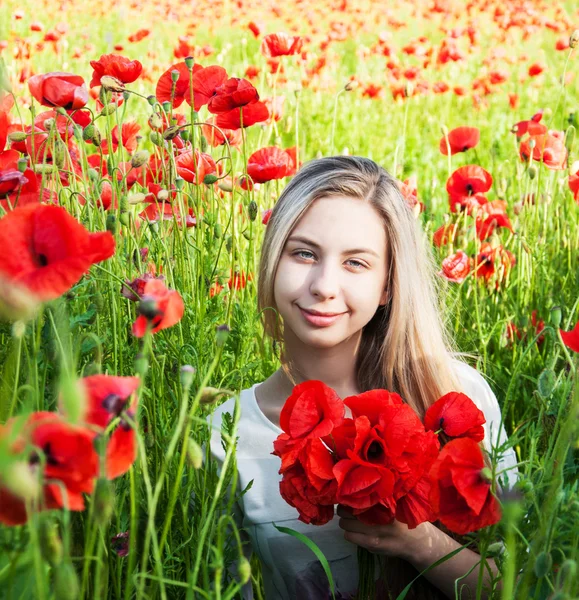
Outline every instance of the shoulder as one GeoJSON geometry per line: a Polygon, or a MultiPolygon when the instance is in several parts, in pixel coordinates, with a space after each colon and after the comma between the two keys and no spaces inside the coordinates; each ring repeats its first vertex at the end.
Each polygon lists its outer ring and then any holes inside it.
{"type": "Polygon", "coordinates": [[[486,411],[495,412],[500,412],[499,405],[495,394],[484,376],[478,370],[464,362],[456,359],[451,359],[451,367],[463,392],[470,397],[486,415],[486,411]]]}

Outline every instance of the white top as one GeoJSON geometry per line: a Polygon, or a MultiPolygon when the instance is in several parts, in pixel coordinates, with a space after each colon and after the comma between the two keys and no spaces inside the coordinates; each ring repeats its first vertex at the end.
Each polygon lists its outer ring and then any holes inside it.
{"type": "MultiPolygon", "coordinates": [[[[298,520],[298,511],[286,503],[279,491],[281,476],[278,472],[281,464],[280,458],[272,455],[274,441],[282,431],[265,416],[259,407],[255,395],[257,383],[250,388],[243,390],[240,395],[241,414],[237,431],[238,438],[237,459],[239,489],[243,490],[253,480],[252,487],[245,493],[236,507],[238,524],[246,530],[253,549],[261,561],[266,600],[311,600],[331,597],[326,577],[314,554],[301,542],[289,535],[281,533],[274,528],[272,523],[293,529],[306,535],[320,548],[330,565],[336,588],[336,600],[353,599],[357,587],[358,573],[356,554],[357,547],[344,539],[344,531],[338,527],[338,516],[324,526],[307,525],[298,520]]],[[[484,413],[486,419],[484,445],[490,453],[491,445],[500,447],[508,440],[501,423],[501,414],[498,402],[488,384],[477,370],[459,361],[453,360],[462,389],[484,413]]],[[[214,411],[211,445],[212,455],[221,463],[225,458],[220,435],[221,415],[226,412],[233,414],[236,398],[231,398],[214,411]]],[[[511,487],[517,477],[516,455],[510,447],[500,458],[497,465],[497,472],[510,467],[508,474],[498,477],[502,487],[511,487]]],[[[244,590],[244,599],[253,598],[249,583],[244,590]]]]}

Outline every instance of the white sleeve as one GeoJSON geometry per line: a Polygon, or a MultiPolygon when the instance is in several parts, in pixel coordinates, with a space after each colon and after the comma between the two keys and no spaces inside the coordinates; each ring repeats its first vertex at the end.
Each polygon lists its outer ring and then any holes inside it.
{"type": "MultiPolygon", "coordinates": [[[[221,425],[221,416],[224,412],[230,412],[219,407],[213,414],[208,416],[207,420],[209,424],[214,423],[211,431],[210,448],[211,458],[217,462],[217,470],[218,476],[221,472],[223,463],[225,457],[225,453],[221,444],[221,435],[219,429],[221,425]]],[[[243,511],[239,501],[235,501],[232,506],[232,510],[231,515],[239,532],[242,544],[243,555],[249,561],[252,554],[252,548],[250,539],[246,531],[243,527],[243,511]]],[[[251,578],[241,589],[242,600],[254,600],[251,578]]],[[[237,559],[229,567],[228,572],[234,579],[239,580],[237,559]]],[[[226,495],[228,499],[232,491],[230,482],[226,495]]],[[[237,478],[237,492],[241,491],[239,487],[239,478],[237,478]]],[[[229,411],[233,413],[233,408],[229,411]]],[[[203,455],[205,459],[205,449],[203,455]]]]}
{"type": "Polygon", "coordinates": [[[499,483],[503,489],[512,487],[518,479],[517,457],[513,447],[508,445],[508,437],[502,421],[500,406],[496,397],[486,380],[477,370],[460,361],[453,361],[456,365],[456,372],[462,387],[462,391],[469,396],[484,414],[486,421],[484,425],[485,435],[483,442],[486,450],[496,463],[496,472],[501,474],[498,477],[499,483]]]}

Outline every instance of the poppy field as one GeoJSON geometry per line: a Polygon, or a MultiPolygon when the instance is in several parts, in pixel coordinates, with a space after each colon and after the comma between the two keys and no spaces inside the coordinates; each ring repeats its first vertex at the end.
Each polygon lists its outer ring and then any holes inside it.
{"type": "Polygon", "coordinates": [[[517,484],[498,497],[501,520],[470,535],[482,557],[493,557],[500,571],[492,590],[483,590],[481,566],[477,597],[563,600],[579,597],[579,139],[579,10],[574,2],[450,0],[378,3],[355,0],[291,1],[267,5],[249,0],[192,3],[164,0],[151,5],[128,0],[106,3],[7,1],[0,8],[0,598],[233,599],[250,582],[256,598],[264,599],[259,560],[242,556],[240,534],[230,513],[236,499],[236,414],[218,423],[209,417],[220,402],[267,378],[279,365],[279,349],[264,336],[256,299],[259,252],[271,211],[284,186],[304,162],[316,157],[346,154],[370,157],[394,175],[433,249],[442,310],[458,350],[487,378],[501,405],[505,427],[519,462],[517,484]],[[219,466],[208,451],[211,428],[221,430],[226,460],[219,466]]]}

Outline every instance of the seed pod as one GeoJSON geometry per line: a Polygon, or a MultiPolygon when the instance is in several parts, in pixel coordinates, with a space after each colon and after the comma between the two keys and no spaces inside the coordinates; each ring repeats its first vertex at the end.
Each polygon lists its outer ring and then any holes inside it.
{"type": "Polygon", "coordinates": [[[252,200],[249,204],[248,207],[248,211],[249,217],[251,221],[255,221],[256,217],[257,217],[258,207],[256,202],[252,200]]]}
{"type": "Polygon", "coordinates": [[[489,545],[487,549],[487,555],[493,558],[495,558],[499,556],[505,552],[505,547],[504,543],[499,541],[500,542],[495,542],[489,545]]]}
{"type": "Polygon", "coordinates": [[[22,142],[26,140],[28,136],[25,132],[16,131],[14,132],[13,132],[8,135],[8,139],[12,142],[22,142]]]}
{"type": "Polygon", "coordinates": [[[118,106],[116,102],[110,102],[104,106],[100,113],[100,115],[107,116],[113,114],[117,110],[118,106]]]}
{"type": "Polygon", "coordinates": [[[480,476],[485,482],[490,483],[492,482],[492,472],[488,467],[484,467],[480,472],[480,476]]]}
{"type": "Polygon", "coordinates": [[[552,567],[552,558],[550,554],[544,551],[537,555],[534,565],[534,573],[539,579],[547,575],[551,571],[552,567]]]}
{"type": "MultiPolygon", "coordinates": [[[[537,176],[538,172],[537,166],[533,164],[532,164],[528,166],[527,172],[529,177],[532,181],[537,176]]],[[[535,140],[530,140],[533,141],[535,140]]]]}
{"type": "Polygon", "coordinates": [[[101,77],[100,83],[102,87],[107,91],[111,92],[120,93],[124,92],[125,88],[125,84],[117,78],[107,75],[101,77]]]}
{"type": "Polygon", "coordinates": [[[189,390],[193,382],[194,374],[195,376],[196,369],[190,365],[183,365],[180,370],[180,378],[181,384],[184,390],[189,390]]]}
{"type": "Polygon", "coordinates": [[[148,122],[149,126],[153,129],[160,129],[163,125],[163,119],[156,113],[152,113],[149,117],[148,122]]]}
{"type": "Polygon", "coordinates": [[[194,57],[190,56],[186,56],[188,57],[185,57],[184,61],[188,70],[190,71],[193,69],[194,63],[194,57]]]}
{"type": "Polygon", "coordinates": [[[178,176],[175,180],[175,186],[178,191],[182,191],[184,189],[185,181],[183,178],[178,176]]]}
{"type": "Polygon", "coordinates": [[[190,464],[194,469],[200,469],[203,463],[203,453],[202,449],[198,443],[194,439],[189,438],[187,445],[187,458],[190,464]]]}
{"type": "Polygon", "coordinates": [[[557,575],[556,584],[558,588],[567,588],[575,580],[577,573],[577,562],[572,559],[567,559],[562,563],[557,575]]]}
{"type": "Polygon", "coordinates": [[[66,146],[64,142],[58,138],[55,142],[53,153],[53,163],[60,169],[64,168],[66,155],[66,146]]]}
{"type": "Polygon", "coordinates": [[[118,226],[118,221],[115,214],[110,214],[107,216],[106,223],[106,227],[107,231],[108,231],[114,235],[118,232],[119,224],[118,226]]]}
{"type": "Polygon", "coordinates": [[[190,141],[190,133],[189,129],[185,128],[186,129],[181,129],[180,134],[181,139],[186,142],[189,141],[190,141]]]}
{"type": "Polygon", "coordinates": [[[86,142],[92,142],[94,136],[94,132],[96,128],[94,124],[95,123],[89,123],[83,130],[83,140],[86,142]]]}
{"type": "Polygon", "coordinates": [[[136,169],[144,165],[148,162],[149,158],[149,152],[145,150],[142,150],[135,152],[131,158],[131,166],[136,169]]]}
{"type": "Polygon", "coordinates": [[[54,166],[56,165],[50,164],[37,164],[33,166],[33,168],[34,172],[38,174],[43,174],[48,175],[53,173],[54,171],[54,166]]]}
{"type": "Polygon", "coordinates": [[[165,147],[165,141],[162,136],[161,134],[160,134],[156,131],[151,131],[149,135],[149,138],[152,143],[157,146],[163,148],[165,147]]]}
{"type": "Polygon", "coordinates": [[[220,239],[222,235],[223,231],[222,226],[220,223],[216,223],[213,228],[213,231],[215,238],[220,239]]]}
{"type": "Polygon", "coordinates": [[[228,236],[226,240],[226,249],[228,253],[230,253],[232,249],[233,241],[231,236],[228,236]]]}
{"type": "Polygon", "coordinates": [[[562,310],[560,306],[554,306],[550,311],[550,321],[551,325],[555,328],[559,328],[562,318],[562,310]]]}
{"type": "Polygon", "coordinates": [[[54,587],[55,597],[61,600],[78,600],[80,593],[78,578],[77,574],[71,562],[69,561],[65,561],[58,565],[54,570],[54,587]]]}
{"type": "Polygon", "coordinates": [[[170,101],[165,101],[162,103],[163,109],[167,114],[169,113],[171,109],[171,105],[172,105],[170,101]]]}
{"type": "Polygon", "coordinates": [[[579,29],[575,29],[571,34],[569,41],[569,47],[572,49],[576,48],[579,43],[579,29]]]}
{"type": "Polygon", "coordinates": [[[100,147],[102,143],[102,135],[100,131],[97,127],[95,127],[92,139],[92,143],[97,147],[100,147]]]}
{"type": "Polygon", "coordinates": [[[28,167],[28,159],[24,157],[22,157],[18,159],[17,164],[17,168],[19,172],[24,173],[28,167]]]}
{"type": "Polygon", "coordinates": [[[97,170],[93,168],[88,168],[87,173],[87,174],[89,178],[92,182],[96,182],[99,178],[99,174],[97,170]]]}

